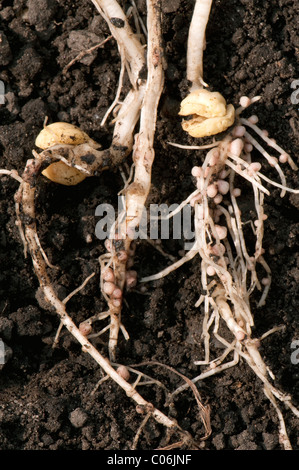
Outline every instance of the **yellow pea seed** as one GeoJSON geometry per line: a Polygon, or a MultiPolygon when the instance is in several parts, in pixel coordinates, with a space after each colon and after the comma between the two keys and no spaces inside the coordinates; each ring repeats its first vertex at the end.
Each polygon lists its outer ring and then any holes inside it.
{"type": "MultiPolygon", "coordinates": [[[[71,124],[63,122],[57,122],[44,127],[37,137],[35,143],[36,146],[44,150],[55,145],[61,144],[64,145],[72,145],[74,146],[86,143],[95,149],[101,146],[91,139],[87,134],[77,127],[71,124]]],[[[86,175],[76,168],[71,167],[60,161],[51,164],[41,173],[50,180],[56,183],[69,186],[76,185],[81,182],[86,178],[86,175]]]]}
{"type": "Polygon", "coordinates": [[[84,132],[76,126],[69,123],[61,122],[57,122],[44,127],[37,137],[35,143],[36,146],[44,150],[51,146],[59,144],[76,145],[87,143],[94,148],[98,148],[99,144],[94,141],[84,132]]]}
{"type": "Polygon", "coordinates": [[[214,117],[210,118],[204,118],[200,116],[195,116],[192,120],[183,121],[182,126],[186,132],[193,137],[199,138],[214,135],[224,131],[234,123],[235,117],[235,111],[233,105],[227,105],[227,112],[225,116],[214,117]]]}
{"type": "Polygon", "coordinates": [[[51,164],[41,173],[50,180],[56,183],[64,185],[71,186],[76,185],[83,181],[87,176],[78,170],[78,169],[71,167],[60,161],[51,164]]]}
{"type": "Polygon", "coordinates": [[[181,103],[179,115],[185,116],[192,115],[190,120],[183,121],[182,125],[183,129],[193,137],[199,138],[214,135],[224,131],[234,123],[235,117],[235,108],[230,103],[227,107],[224,97],[219,92],[212,92],[206,89],[199,89],[190,93],[181,103]]]}
{"type": "Polygon", "coordinates": [[[181,107],[179,115],[185,116],[193,114],[204,117],[209,118],[219,116],[224,116],[226,113],[226,102],[223,96],[218,92],[211,92],[206,89],[199,89],[190,93],[181,103],[181,107]]]}

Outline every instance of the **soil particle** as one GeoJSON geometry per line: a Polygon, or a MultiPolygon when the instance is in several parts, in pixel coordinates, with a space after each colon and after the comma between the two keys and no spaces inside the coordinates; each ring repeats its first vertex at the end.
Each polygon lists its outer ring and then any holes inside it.
{"type": "Polygon", "coordinates": [[[53,0],[28,0],[27,5],[27,9],[23,15],[23,19],[28,22],[37,33],[39,33],[39,37],[43,40],[48,40],[51,33],[55,31],[55,23],[53,23],[54,16],[57,9],[57,3],[53,0]]]}
{"type": "MultiPolygon", "coordinates": [[[[99,43],[105,38],[101,38],[94,33],[85,30],[81,31],[76,31],[71,31],[71,32],[67,40],[67,45],[75,57],[80,53],[85,51],[99,43]]],[[[89,53],[83,56],[79,61],[81,63],[85,65],[91,65],[95,59],[97,55],[96,51],[92,52],[94,53],[89,53]]]]}
{"type": "Polygon", "coordinates": [[[4,33],[2,32],[0,32],[0,66],[4,66],[8,65],[8,64],[12,58],[12,55],[9,43],[4,33]]]}
{"type": "Polygon", "coordinates": [[[88,419],[88,415],[81,409],[80,408],[76,408],[75,410],[70,413],[69,418],[72,425],[76,428],[80,428],[84,426],[88,419]]]}

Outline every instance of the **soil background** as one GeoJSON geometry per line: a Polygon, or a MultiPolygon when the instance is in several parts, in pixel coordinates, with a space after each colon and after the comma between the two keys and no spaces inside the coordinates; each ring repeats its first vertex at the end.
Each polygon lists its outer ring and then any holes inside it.
{"type": "MultiPolygon", "coordinates": [[[[59,323],[57,316],[42,308],[38,301],[38,285],[29,257],[25,260],[15,221],[13,196],[18,186],[13,180],[2,176],[0,183],[0,336],[9,348],[10,358],[0,371],[0,450],[129,450],[142,419],[136,412],[134,403],[110,381],[103,382],[95,393],[91,393],[103,375],[96,363],[84,353],[66,330],[62,331],[58,346],[53,350],[52,345],[59,323]]],[[[5,84],[6,102],[0,106],[0,167],[22,171],[35,146],[34,142],[47,116],[48,122],[67,121],[79,126],[104,147],[109,147],[112,134],[111,117],[102,129],[99,123],[114,98],[118,82],[120,63],[116,42],[112,40],[63,72],[63,68],[82,50],[102,41],[109,33],[107,25],[89,1],[76,2],[57,0],[4,1],[0,2],[0,78],[5,84]]],[[[298,0],[215,0],[213,5],[206,35],[207,46],[204,57],[204,77],[211,89],[222,93],[229,103],[237,104],[241,95],[261,95],[261,99],[246,115],[257,114],[261,124],[297,161],[299,137],[298,105],[291,102],[292,82],[298,78],[298,0]]],[[[98,256],[104,252],[104,244],[95,237],[95,207],[104,202],[116,204],[117,194],[123,184],[120,173],[106,172],[75,187],[62,187],[41,178],[37,197],[38,230],[42,245],[52,263],[61,269],[50,273],[62,300],[94,271],[96,275],[81,292],[68,302],[68,311],[77,324],[94,313],[105,310],[105,303],[100,293],[98,256]]],[[[119,361],[126,365],[152,360],[168,365],[190,378],[197,376],[201,370],[193,362],[204,357],[200,338],[202,311],[193,307],[200,294],[200,265],[197,257],[167,277],[149,285],[146,294],[138,286],[127,294],[123,321],[130,335],[128,343],[121,337],[119,344],[119,361]]],[[[262,343],[260,351],[275,375],[277,387],[291,395],[295,405],[299,406],[299,365],[291,363],[292,341],[299,340],[298,303],[299,259],[298,252],[298,197],[287,195],[281,200],[278,189],[272,188],[265,202],[266,221],[264,243],[266,259],[272,270],[273,282],[265,308],[257,309],[258,292],[252,296],[252,309],[255,320],[254,336],[258,337],[274,326],[284,325],[285,329],[267,337],[262,343]]],[[[156,152],[149,203],[181,203],[194,189],[190,173],[192,166],[201,162],[204,153],[172,148],[166,143],[199,144],[182,131],[178,112],[180,100],[186,95],[186,42],[194,2],[190,0],[163,0],[163,36],[167,66],[164,89],[159,108],[155,146],[156,152]]],[[[277,415],[263,393],[261,382],[244,362],[240,364],[198,384],[203,403],[210,406],[212,435],[199,446],[208,450],[280,450],[277,415]]],[[[142,386],[139,391],[156,406],[174,418],[199,441],[204,434],[197,406],[190,390],[177,395],[171,408],[165,406],[165,395],[160,386],[142,386]]],[[[157,272],[171,262],[145,241],[137,241],[135,267],[139,277],[157,272]]],[[[151,419],[140,434],[138,449],[154,449],[166,443],[166,430],[151,419]]],[[[181,382],[178,376],[157,365],[139,368],[163,383],[172,392],[181,382]]],[[[293,449],[299,449],[298,422],[289,411],[283,410],[293,449]]],[[[184,241],[162,241],[162,248],[177,259],[184,241]]],[[[298,174],[285,167],[289,186],[298,188],[298,174]]],[[[243,201],[249,205],[252,195],[249,187],[242,181],[243,201]]],[[[107,356],[106,336],[94,341],[101,352],[107,356]]],[[[145,0],[135,0],[139,13],[146,20],[145,0]]],[[[221,353],[221,346],[213,341],[212,349],[215,356],[221,353]]],[[[264,164],[266,175],[277,178],[273,170],[264,164]]],[[[175,442],[179,436],[172,436],[170,442],[175,442]]]]}

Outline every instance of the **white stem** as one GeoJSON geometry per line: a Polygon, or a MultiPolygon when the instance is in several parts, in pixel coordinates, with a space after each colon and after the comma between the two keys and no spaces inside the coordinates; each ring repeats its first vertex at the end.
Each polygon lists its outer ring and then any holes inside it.
{"type": "Polygon", "coordinates": [[[133,89],[128,93],[114,122],[115,122],[111,152],[115,152],[117,156],[123,148],[124,156],[131,152],[133,145],[133,136],[134,130],[139,118],[145,89],[145,78],[141,75],[146,69],[146,65],[144,48],[132,30],[128,22],[126,15],[116,0],[92,0],[94,5],[106,21],[114,38],[117,42],[122,63],[118,90],[114,101],[106,113],[103,122],[116,103],[120,95],[123,79],[124,70],[127,70],[133,89]]]}
{"type": "Polygon", "coordinates": [[[116,150],[123,147],[127,154],[132,150],[133,144],[133,140],[134,130],[138,121],[140,114],[140,110],[142,105],[143,97],[144,99],[145,84],[142,84],[138,90],[132,89],[127,95],[115,120],[114,133],[113,131],[112,149],[116,150]]]}
{"type": "Polygon", "coordinates": [[[147,19],[148,33],[148,46],[147,59],[148,75],[143,103],[140,116],[140,125],[139,132],[136,136],[133,152],[133,160],[135,167],[134,181],[127,189],[126,194],[127,230],[133,230],[139,225],[148,194],[151,186],[151,172],[155,154],[153,147],[157,116],[157,110],[164,83],[164,76],[162,63],[163,53],[161,42],[160,19],[157,11],[158,2],[152,0],[148,0],[148,15],[147,19]]]}
{"type": "MultiPolygon", "coordinates": [[[[163,64],[163,53],[161,37],[161,13],[159,0],[147,0],[147,22],[148,36],[147,59],[147,78],[146,85],[142,84],[136,92],[138,93],[142,86],[144,93],[141,105],[139,132],[136,136],[132,155],[134,166],[134,179],[124,190],[126,206],[126,217],[117,223],[117,232],[122,235],[124,251],[129,252],[131,243],[134,239],[135,230],[140,224],[151,185],[151,173],[155,155],[154,148],[154,138],[156,126],[158,104],[161,96],[164,81],[163,64]]],[[[110,332],[109,345],[110,358],[114,358],[118,337],[119,330],[121,326],[121,305],[115,306],[113,299],[108,303],[110,312],[110,332]]],[[[113,269],[117,286],[123,291],[125,283],[126,265],[118,259],[116,253],[113,256],[113,269]]],[[[132,105],[136,107],[136,103],[132,101],[132,105]]],[[[120,132],[124,131],[120,126],[120,132]]]]}
{"type": "Polygon", "coordinates": [[[112,34],[117,42],[119,48],[124,52],[124,56],[128,65],[128,71],[133,88],[137,88],[140,81],[140,73],[144,67],[144,50],[141,44],[133,32],[129,24],[126,16],[122,9],[116,0],[92,0],[92,2],[100,13],[106,20],[112,34]]]}
{"type": "Polygon", "coordinates": [[[203,80],[203,52],[205,48],[205,33],[212,3],[212,0],[196,0],[196,2],[192,18],[189,30],[187,53],[187,79],[192,82],[192,86],[191,91],[208,85],[203,80]]]}

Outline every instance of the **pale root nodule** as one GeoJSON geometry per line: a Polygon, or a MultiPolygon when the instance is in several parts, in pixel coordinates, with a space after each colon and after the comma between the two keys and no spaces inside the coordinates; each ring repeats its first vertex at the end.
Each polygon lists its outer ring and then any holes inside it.
{"type": "Polygon", "coordinates": [[[192,115],[191,119],[182,121],[182,128],[193,137],[198,138],[214,135],[223,132],[235,122],[235,110],[233,104],[226,105],[226,101],[220,93],[216,92],[211,92],[205,89],[197,89],[189,94],[182,102],[179,115],[185,116],[192,115]]]}
{"type": "MultiPolygon", "coordinates": [[[[57,122],[44,127],[43,129],[36,138],[35,145],[43,150],[45,150],[55,145],[61,144],[74,146],[87,143],[93,148],[99,148],[99,144],[90,138],[87,134],[77,127],[71,124],[63,122],[57,122]]],[[[76,185],[83,181],[86,177],[86,175],[76,168],[67,165],[61,161],[59,161],[51,164],[41,173],[50,180],[56,183],[69,186],[76,185]]]]}

